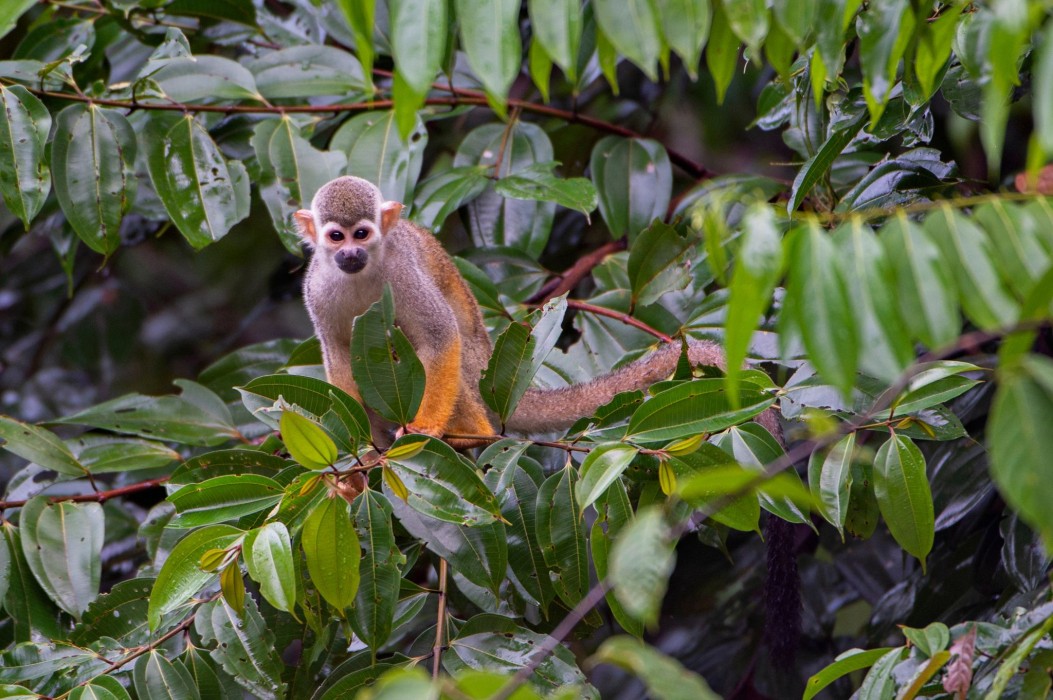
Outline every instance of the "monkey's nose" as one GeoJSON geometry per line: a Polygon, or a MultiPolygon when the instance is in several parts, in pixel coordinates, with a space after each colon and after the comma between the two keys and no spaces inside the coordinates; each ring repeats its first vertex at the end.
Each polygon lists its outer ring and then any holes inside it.
{"type": "Polygon", "coordinates": [[[335,261],[340,270],[346,273],[356,273],[362,270],[365,266],[369,257],[365,250],[359,249],[352,251],[338,251],[335,256],[335,261]]]}

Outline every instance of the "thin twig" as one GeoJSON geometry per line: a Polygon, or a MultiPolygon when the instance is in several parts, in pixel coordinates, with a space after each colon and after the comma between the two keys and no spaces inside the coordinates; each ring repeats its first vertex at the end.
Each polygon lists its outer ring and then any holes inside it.
{"type": "Polygon", "coordinates": [[[542,304],[550,299],[571,291],[597,266],[611,254],[626,250],[627,246],[627,238],[623,238],[607,243],[581,257],[569,268],[563,273],[553,277],[537,292],[527,300],[528,304],[542,304]]]}
{"type": "MultiPolygon", "coordinates": [[[[170,477],[160,477],[109,490],[77,495],[58,496],[49,498],[49,503],[70,502],[93,502],[102,503],[110,499],[135,493],[160,486],[169,481],[170,477]]],[[[27,499],[21,500],[0,501],[0,511],[11,508],[23,507],[27,503],[27,499]]]]}
{"type": "Polygon", "coordinates": [[[433,678],[438,678],[441,668],[441,656],[446,644],[445,635],[446,601],[448,570],[448,565],[445,558],[440,558],[439,562],[438,583],[438,609],[435,642],[433,648],[433,663],[432,672],[433,678]]]}
{"type": "Polygon", "coordinates": [[[671,343],[674,339],[670,336],[625,313],[594,305],[578,300],[567,300],[567,306],[572,309],[604,316],[620,321],[625,324],[634,327],[651,335],[665,343],[671,343]]]}
{"type": "Polygon", "coordinates": [[[588,447],[557,442],[533,440],[534,439],[502,435],[481,435],[459,434],[445,434],[442,436],[444,440],[457,440],[486,442],[493,443],[505,439],[511,439],[523,442],[528,442],[534,445],[559,449],[568,452],[589,452],[593,449],[588,447]]]}

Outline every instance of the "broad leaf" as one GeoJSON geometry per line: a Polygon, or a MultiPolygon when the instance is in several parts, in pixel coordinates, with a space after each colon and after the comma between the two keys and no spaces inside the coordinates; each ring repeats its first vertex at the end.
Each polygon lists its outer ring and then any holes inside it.
{"type": "Polygon", "coordinates": [[[151,632],[158,629],[162,615],[184,604],[214,577],[214,573],[201,570],[199,563],[202,555],[212,549],[226,549],[243,535],[242,531],[229,525],[212,525],[194,531],[181,540],[171,551],[156,579],[150,599],[148,616],[151,632]]]}
{"type": "Polygon", "coordinates": [[[732,408],[724,379],[703,379],[681,384],[660,392],[635,411],[630,419],[627,438],[642,442],[671,440],[705,432],[715,432],[745,421],[759,414],[774,402],[774,397],[756,385],[746,384],[740,391],[741,408],[732,408]]]}
{"type": "Polygon", "coordinates": [[[325,498],[304,521],[302,537],[303,549],[312,583],[322,597],[334,607],[338,615],[344,616],[354,599],[359,586],[361,553],[358,537],[351,519],[347,504],[341,497],[325,498]]]}
{"type": "Polygon", "coordinates": [[[56,118],[55,134],[51,148],[51,164],[56,196],[69,223],[83,242],[97,252],[108,255],[120,245],[120,222],[131,205],[135,191],[135,181],[132,166],[135,160],[136,140],[132,127],[121,112],[92,105],[76,104],[66,108],[56,118]]]}
{"type": "Polygon", "coordinates": [[[676,558],[670,528],[660,507],[652,506],[637,513],[636,517],[615,539],[609,562],[609,575],[616,597],[629,614],[651,627],[657,623],[660,608],[676,558]]]}
{"type": "Polygon", "coordinates": [[[591,175],[599,195],[599,210],[614,238],[628,236],[631,242],[656,218],[664,218],[670,201],[672,182],[671,166],[665,148],[657,142],[649,139],[630,139],[608,135],[594,146],[590,160],[591,175]]]}
{"type": "MultiPolygon", "coordinates": [[[[45,156],[45,148],[52,121],[51,116],[41,101],[21,86],[16,85],[10,87],[0,86],[0,192],[8,209],[21,220],[28,229],[30,223],[43,206],[51,187],[51,172],[45,156]]],[[[0,36],[2,32],[3,20],[0,16],[0,36]]]]}
{"type": "Polygon", "coordinates": [[[260,592],[267,601],[277,609],[293,613],[297,595],[297,580],[290,537],[285,525],[275,522],[271,522],[248,535],[244,548],[244,558],[249,574],[260,586],[260,592]]]}
{"type": "Polygon", "coordinates": [[[250,514],[259,512],[276,504],[281,498],[284,490],[281,484],[267,477],[251,474],[217,476],[199,483],[188,484],[169,496],[168,500],[175,506],[177,516],[170,522],[169,527],[180,528],[190,528],[232,520],[250,514]]]}
{"type": "Polygon", "coordinates": [[[366,490],[358,496],[351,505],[363,550],[360,582],[358,594],[352,606],[352,613],[349,620],[358,637],[372,649],[379,649],[385,644],[392,632],[399,592],[400,571],[399,566],[405,559],[396,545],[392,521],[391,506],[381,494],[373,490],[366,490]]]}
{"type": "Polygon", "coordinates": [[[569,467],[550,475],[538,490],[536,506],[536,522],[537,538],[550,573],[551,581],[561,600],[568,606],[574,606],[587,594],[589,584],[588,551],[583,519],[577,516],[575,492],[577,472],[569,467]]]}
{"type": "Polygon", "coordinates": [[[0,416],[0,439],[4,439],[3,446],[6,450],[46,469],[52,469],[62,474],[81,477],[86,471],[85,467],[74,456],[70,450],[54,433],[34,425],[21,422],[5,416],[0,416]]]}
{"type": "Polygon", "coordinates": [[[347,52],[330,46],[320,45],[302,45],[271,52],[247,64],[248,68],[255,76],[255,83],[260,93],[268,99],[311,97],[325,95],[351,96],[366,93],[368,86],[362,66],[354,56],[347,52]]]}
{"type": "Polygon", "coordinates": [[[615,665],[640,678],[648,689],[649,696],[661,700],[719,700],[720,696],[713,692],[703,678],[687,669],[674,659],[662,653],[640,640],[624,636],[614,636],[605,640],[590,659],[590,663],[606,663],[615,665]]]}
{"type": "Polygon", "coordinates": [[[493,0],[484,4],[475,3],[470,0],[453,0],[459,22],[463,48],[474,71],[484,86],[490,104],[500,115],[504,115],[508,91],[519,72],[521,61],[521,43],[519,27],[520,0],[493,0]]]}
{"type": "Polygon", "coordinates": [[[283,666],[274,642],[274,634],[268,627],[257,609],[255,602],[248,598],[243,615],[239,616],[221,600],[207,603],[199,608],[195,621],[195,628],[206,645],[216,644],[210,654],[234,680],[254,697],[263,700],[276,700],[285,697],[286,686],[282,679],[283,666]]]}
{"type": "Polygon", "coordinates": [[[200,700],[200,695],[189,672],[179,661],[170,661],[158,650],[151,650],[136,660],[132,675],[134,687],[138,697],[144,700],[200,700]]]}
{"type": "Polygon", "coordinates": [[[597,23],[614,48],[640,68],[651,81],[657,81],[658,77],[656,66],[663,44],[657,11],[651,0],[596,0],[593,6],[597,23]]]}
{"type": "Polygon", "coordinates": [[[934,511],[931,492],[926,472],[924,456],[910,438],[894,435],[880,447],[874,461],[874,491],[883,517],[893,536],[903,549],[919,559],[923,570],[934,540],[934,511]]]}

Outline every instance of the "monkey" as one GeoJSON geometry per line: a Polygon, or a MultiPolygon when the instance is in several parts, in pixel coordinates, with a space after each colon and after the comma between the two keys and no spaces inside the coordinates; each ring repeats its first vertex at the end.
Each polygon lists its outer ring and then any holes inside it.
{"type": "MultiPolygon", "coordinates": [[[[381,298],[385,284],[390,284],[394,299],[395,321],[416,351],[425,371],[425,392],[415,418],[403,431],[441,437],[445,435],[495,435],[499,419],[484,403],[478,385],[493,350],[477,301],[447,253],[428,230],[400,218],[403,204],[383,200],[378,188],[364,179],[344,175],[325,184],[316,193],[309,207],[293,214],[299,235],[313,252],[304,281],[304,302],[321,344],[327,380],[362,402],[351,369],[350,345],[354,320],[381,298]]],[[[591,415],[620,392],[643,389],[674,374],[682,349],[678,343],[667,343],[656,351],[621,368],[587,382],[554,389],[528,388],[504,428],[517,433],[538,434],[567,428],[580,418],[591,415]]],[[[800,594],[792,537],[793,525],[771,516],[765,529],[770,543],[766,597],[772,637],[768,642],[780,666],[791,665],[800,630],[800,594]]],[[[711,341],[690,340],[687,355],[692,364],[727,368],[722,348],[711,341]]],[[[374,442],[381,449],[403,432],[402,427],[387,425],[370,410],[374,442]]],[[[755,419],[785,445],[781,427],[772,408],[755,419]]],[[[457,450],[480,446],[481,441],[446,439],[457,450]]]]}
{"type": "MultiPolygon", "coordinates": [[[[405,432],[433,435],[493,435],[499,420],[485,404],[477,386],[493,350],[478,303],[447,253],[429,231],[401,218],[402,203],[383,200],[378,188],[364,179],[345,175],[325,184],[314,196],[310,209],[301,209],[294,214],[299,235],[313,252],[304,281],[304,301],[321,344],[327,380],[361,401],[351,370],[350,345],[353,321],[381,297],[386,282],[393,291],[396,323],[407,337],[425,368],[425,393],[420,408],[405,432]]],[[[592,414],[619,393],[644,388],[673,374],[680,356],[680,344],[670,343],[647,356],[613,372],[583,383],[554,389],[528,388],[504,427],[515,433],[538,434],[569,427],[575,420],[592,414]]],[[[713,342],[691,340],[687,354],[692,364],[725,367],[723,350],[713,342]]]]}

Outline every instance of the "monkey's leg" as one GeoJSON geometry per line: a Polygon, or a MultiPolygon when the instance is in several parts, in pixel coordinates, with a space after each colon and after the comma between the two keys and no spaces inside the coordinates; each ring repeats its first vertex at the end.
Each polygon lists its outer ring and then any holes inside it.
{"type": "Polygon", "coordinates": [[[415,418],[407,427],[407,431],[439,436],[446,432],[460,392],[461,344],[459,336],[454,335],[445,346],[433,353],[428,353],[432,357],[420,356],[426,375],[424,396],[415,418]]]}

